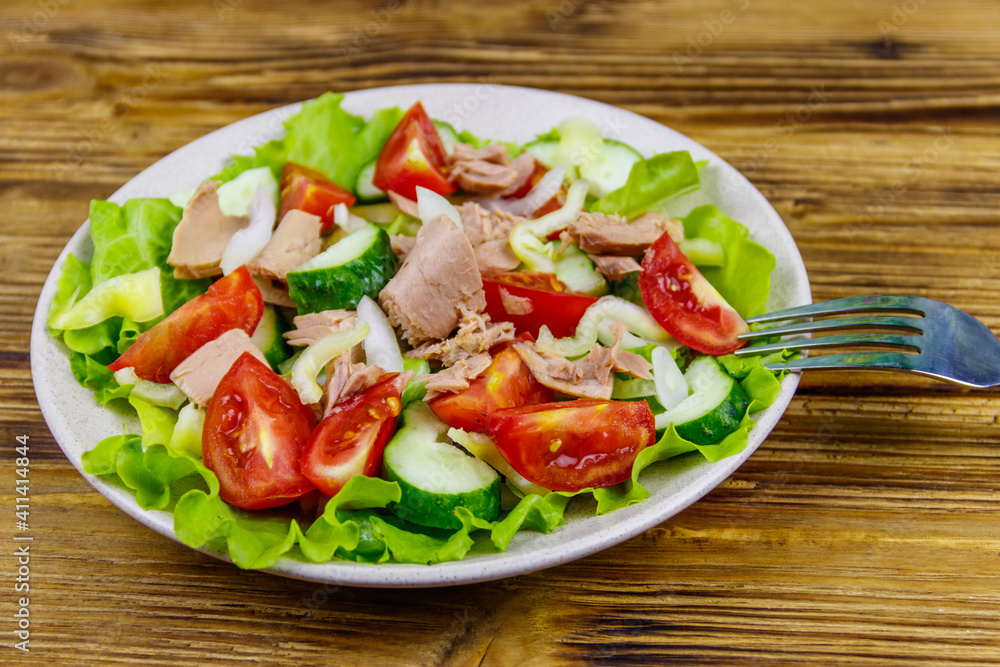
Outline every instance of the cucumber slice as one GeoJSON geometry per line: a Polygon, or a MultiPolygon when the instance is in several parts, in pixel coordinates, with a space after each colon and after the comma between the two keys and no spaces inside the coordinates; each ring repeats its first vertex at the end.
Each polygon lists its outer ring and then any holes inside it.
{"type": "Polygon", "coordinates": [[[699,267],[708,266],[718,267],[724,265],[724,250],[721,244],[701,237],[682,240],[679,245],[682,252],[692,263],[699,267]]]}
{"type": "Polygon", "coordinates": [[[383,200],[387,198],[386,193],[374,185],[373,182],[377,159],[365,165],[360,171],[355,184],[355,193],[360,201],[365,202],[371,202],[383,200]]]}
{"type": "Polygon", "coordinates": [[[381,224],[388,224],[393,222],[400,213],[396,206],[390,202],[379,203],[360,205],[350,208],[349,212],[370,222],[381,224]]]}
{"type": "Polygon", "coordinates": [[[292,351],[282,335],[289,327],[282,317],[280,317],[274,307],[270,305],[265,305],[261,319],[250,340],[263,354],[268,363],[273,369],[277,369],[282,362],[291,357],[292,351]]]}
{"type": "Polygon", "coordinates": [[[451,155],[453,153],[455,146],[459,141],[458,134],[451,125],[445,122],[434,120],[433,123],[437,131],[447,155],[451,155]]]}
{"type": "Polygon", "coordinates": [[[523,150],[531,154],[544,166],[550,170],[558,165],[559,141],[555,140],[540,140],[525,145],[523,150]]]}
{"type": "MultiPolygon", "coordinates": [[[[571,292],[596,296],[608,294],[609,286],[605,278],[598,273],[592,260],[575,244],[570,244],[563,253],[554,257],[555,273],[558,279],[566,285],[571,292]]],[[[555,241],[552,245],[557,245],[555,241]]]]}
{"type": "Polygon", "coordinates": [[[288,273],[286,277],[290,297],[297,306],[299,315],[331,309],[354,309],[364,294],[377,300],[378,294],[395,274],[397,266],[397,259],[391,248],[389,237],[384,230],[373,224],[369,224],[340,240],[325,251],[288,273]]]}
{"type": "Polygon", "coordinates": [[[625,185],[633,165],[643,158],[634,148],[615,140],[605,139],[603,143],[603,151],[593,159],[580,166],[580,176],[590,183],[589,193],[595,197],[600,198],[625,185]]]}
{"type": "Polygon", "coordinates": [[[704,356],[694,360],[684,374],[684,378],[693,393],[676,406],[656,417],[656,429],[661,430],[673,423],[680,436],[696,444],[705,445],[716,443],[737,429],[746,413],[749,403],[749,398],[742,388],[725,370],[714,357],[704,356]]]}
{"type": "Polygon", "coordinates": [[[500,491],[500,477],[487,463],[466,454],[454,445],[447,436],[448,427],[434,415],[424,402],[418,401],[408,406],[403,413],[404,425],[386,446],[383,461],[383,474],[386,479],[399,483],[402,493],[400,501],[390,506],[390,510],[402,519],[422,526],[451,529],[462,527],[452,510],[463,506],[475,516],[490,521],[495,520],[499,513],[500,491]]]}
{"type": "Polygon", "coordinates": [[[487,463],[502,475],[524,495],[535,494],[545,496],[551,491],[526,479],[512,467],[500,453],[496,446],[489,437],[483,434],[474,432],[468,432],[462,429],[450,428],[447,433],[452,440],[463,447],[475,457],[487,463]]]}
{"type": "Polygon", "coordinates": [[[226,216],[240,216],[247,215],[252,200],[258,188],[262,188],[276,204],[279,200],[279,184],[269,167],[261,167],[242,172],[234,179],[219,186],[217,191],[220,209],[226,216]]]}

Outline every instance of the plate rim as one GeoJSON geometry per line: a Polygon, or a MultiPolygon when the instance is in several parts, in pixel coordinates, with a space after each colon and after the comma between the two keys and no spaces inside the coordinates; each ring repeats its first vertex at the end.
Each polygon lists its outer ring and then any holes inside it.
{"type": "MultiPolygon", "coordinates": [[[[275,566],[260,571],[281,576],[329,584],[383,588],[424,588],[482,582],[526,574],[583,558],[626,541],[680,513],[722,483],[752,455],[783,416],[799,383],[800,374],[790,373],[781,382],[781,391],[772,406],[757,414],[749,446],[739,454],[709,465],[710,472],[671,496],[672,506],[659,513],[653,497],[607,516],[614,516],[633,508],[641,508],[627,518],[595,533],[603,537],[573,544],[548,546],[523,554],[485,554],[491,561],[484,569],[482,557],[475,556],[430,566],[392,563],[368,564],[337,560],[314,564],[282,557],[275,566]]],[[[346,109],[383,96],[422,99],[427,107],[435,92],[449,96],[466,91],[467,97],[486,84],[494,94],[556,99],[622,118],[696,147],[699,156],[713,161],[765,214],[771,229],[791,252],[787,266],[795,280],[790,295],[793,306],[811,303],[810,283],[799,249],[782,219],[759,190],[735,168],[706,147],[674,129],[633,112],[603,102],[548,90],[495,84],[441,83],[390,86],[343,93],[346,109]]],[[[30,345],[30,365],[33,384],[43,418],[64,455],[95,490],[128,515],[154,531],[183,545],[162,516],[173,517],[171,512],[139,509],[132,494],[83,471],[81,458],[72,455],[63,442],[74,438],[64,415],[57,411],[51,388],[36,380],[43,369],[42,349],[46,340],[66,354],[65,345],[50,338],[46,322],[56,283],[68,254],[89,244],[89,217],[67,242],[54,263],[41,290],[32,323],[30,345]]],[[[148,166],[116,190],[107,200],[119,203],[139,195],[131,192],[167,165],[219,142],[220,138],[249,134],[249,129],[267,122],[250,145],[258,143],[280,132],[282,124],[273,120],[287,118],[300,108],[304,101],[271,109],[224,126],[187,143],[148,166]]],[[[203,547],[195,550],[231,563],[227,556],[203,547]]],[[[79,386],[95,411],[106,409],[94,402],[90,390],[79,386]]],[[[224,161],[229,155],[217,156],[224,161]]]]}

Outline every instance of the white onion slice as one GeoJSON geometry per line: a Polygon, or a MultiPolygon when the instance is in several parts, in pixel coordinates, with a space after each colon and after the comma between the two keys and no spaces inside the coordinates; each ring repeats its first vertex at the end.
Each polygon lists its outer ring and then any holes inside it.
{"type": "Polygon", "coordinates": [[[267,245],[271,238],[275,224],[276,214],[276,209],[274,201],[264,188],[258,187],[252,199],[248,210],[249,220],[248,225],[234,234],[224,251],[220,265],[225,275],[255,259],[267,245]]]}
{"type": "Polygon", "coordinates": [[[369,325],[370,331],[363,341],[363,346],[366,356],[366,361],[369,366],[378,366],[388,372],[402,372],[404,369],[402,356],[394,330],[381,309],[376,302],[366,295],[362,297],[357,306],[358,318],[369,325]]]}
{"type": "Polygon", "coordinates": [[[504,200],[503,209],[508,212],[527,218],[557,194],[565,177],[566,166],[560,166],[547,172],[542,178],[523,198],[515,200],[504,200]]]}
{"type": "Polygon", "coordinates": [[[689,396],[689,388],[683,375],[669,351],[663,347],[655,347],[651,355],[657,401],[667,410],[671,409],[689,396]]]}
{"type": "Polygon", "coordinates": [[[456,225],[461,226],[461,218],[457,209],[446,199],[442,196],[428,189],[421,187],[416,187],[419,216],[422,222],[426,224],[436,219],[442,215],[446,216],[453,221],[456,225]]]}
{"type": "Polygon", "coordinates": [[[361,217],[351,214],[345,204],[341,203],[334,206],[334,221],[337,226],[349,234],[359,230],[367,225],[368,221],[361,217]]]}

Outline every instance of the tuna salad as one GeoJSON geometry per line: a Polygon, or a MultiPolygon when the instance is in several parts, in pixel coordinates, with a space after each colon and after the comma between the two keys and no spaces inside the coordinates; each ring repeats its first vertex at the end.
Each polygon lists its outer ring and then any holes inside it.
{"type": "Polygon", "coordinates": [[[427,564],[466,557],[479,530],[500,551],[522,530],[555,531],[574,496],[593,496],[602,514],[646,499],[640,472],[658,460],[686,454],[717,460],[744,450],[756,411],[774,402],[779,380],[757,357],[734,357],[746,320],[765,310],[775,258],[718,207],[700,206],[677,218],[668,203],[699,185],[700,164],[685,151],[656,154],[601,136],[598,128],[584,119],[572,119],[522,144],[481,137],[431,118],[421,105],[380,110],[367,119],[348,114],[332,92],[308,103],[286,123],[286,133],[184,193],[117,204],[93,202],[91,214],[92,263],[68,258],[49,320],[50,331],[67,347],[73,372],[102,405],[118,404],[136,412],[140,432],[107,437],[84,456],[85,469],[131,489],[142,508],[172,510],[176,535],[187,545],[221,550],[242,568],[267,568],[283,555],[311,561],[409,562],[427,564]]]}

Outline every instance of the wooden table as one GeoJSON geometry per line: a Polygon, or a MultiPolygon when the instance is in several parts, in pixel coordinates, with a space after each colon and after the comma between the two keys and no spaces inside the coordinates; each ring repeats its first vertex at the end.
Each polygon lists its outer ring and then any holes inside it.
{"type": "Polygon", "coordinates": [[[0,253],[3,281],[0,336],[3,505],[14,506],[14,437],[28,434],[31,450],[31,653],[14,650],[13,516],[3,521],[4,664],[387,664],[456,665],[641,664],[1000,665],[1000,395],[888,374],[810,374],[773,435],[734,476],[690,509],[629,542],[577,562],[510,580],[429,591],[334,589],[237,569],[179,545],[132,521],[89,487],[63,456],[39,415],[29,372],[29,325],[41,284],[62,247],[86,217],[90,198],[103,198],[156,159],[207,132],[260,111],[323,93],[403,83],[486,80],[578,94],[636,111],[693,137],[745,172],[780,213],[802,250],[817,300],[874,292],[918,294],[949,301],[1000,331],[1000,31],[996,1],[727,0],[619,3],[593,0],[480,3],[388,1],[373,9],[361,2],[5,0],[0,15],[0,253]]]}

